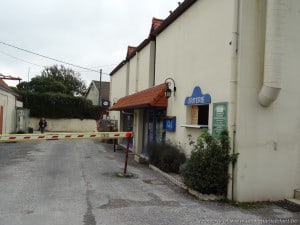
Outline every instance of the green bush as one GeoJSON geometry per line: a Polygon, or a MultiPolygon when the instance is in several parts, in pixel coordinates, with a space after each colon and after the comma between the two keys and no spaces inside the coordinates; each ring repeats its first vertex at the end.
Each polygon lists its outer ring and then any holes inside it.
{"type": "Polygon", "coordinates": [[[24,106],[30,109],[30,116],[35,117],[60,118],[68,118],[91,119],[98,119],[100,114],[104,109],[99,106],[94,106],[91,101],[86,99],[82,97],[76,97],[60,93],[29,93],[28,95],[24,94],[23,100],[24,102],[24,106]]]}
{"type": "Polygon", "coordinates": [[[223,131],[218,138],[214,137],[206,131],[198,137],[193,149],[190,157],[186,162],[181,168],[185,184],[193,189],[205,194],[214,194],[226,196],[227,192],[227,187],[229,179],[228,171],[229,163],[235,159],[236,159],[236,155],[229,155],[230,145],[229,137],[227,131],[223,131]]]}
{"type": "Polygon", "coordinates": [[[168,172],[179,173],[179,169],[181,165],[185,162],[186,158],[185,154],[179,149],[175,146],[167,144],[160,144],[156,143],[158,144],[151,144],[147,146],[147,148],[149,156],[149,162],[154,165],[158,167],[160,169],[166,172],[168,172]]]}

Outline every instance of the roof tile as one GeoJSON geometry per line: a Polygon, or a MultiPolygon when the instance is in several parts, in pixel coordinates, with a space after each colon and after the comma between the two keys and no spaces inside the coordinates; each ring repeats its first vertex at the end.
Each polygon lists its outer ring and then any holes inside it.
{"type": "Polygon", "coordinates": [[[162,108],[166,108],[168,102],[164,95],[164,91],[165,91],[167,87],[165,83],[158,85],[150,88],[125,97],[119,99],[117,103],[112,106],[110,110],[120,110],[124,109],[141,108],[151,107],[162,108]]]}

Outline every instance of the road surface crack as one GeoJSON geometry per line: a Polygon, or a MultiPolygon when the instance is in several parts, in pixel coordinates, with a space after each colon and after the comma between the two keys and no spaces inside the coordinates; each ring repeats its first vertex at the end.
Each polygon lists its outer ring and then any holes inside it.
{"type": "Polygon", "coordinates": [[[87,176],[82,169],[82,176],[85,183],[86,191],[86,199],[87,209],[83,219],[84,225],[96,225],[96,222],[95,217],[93,213],[93,209],[92,204],[90,200],[90,195],[92,191],[91,189],[91,185],[89,181],[88,180],[87,176]]]}

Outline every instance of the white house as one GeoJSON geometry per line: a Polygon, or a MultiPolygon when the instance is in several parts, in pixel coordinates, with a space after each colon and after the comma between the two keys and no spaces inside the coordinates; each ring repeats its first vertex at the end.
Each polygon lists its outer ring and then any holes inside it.
{"type": "Polygon", "coordinates": [[[94,106],[95,105],[99,105],[108,107],[109,105],[109,100],[110,86],[110,82],[100,81],[102,82],[93,80],[90,84],[87,91],[85,95],[85,98],[91,100],[94,106]]]}
{"type": "Polygon", "coordinates": [[[203,127],[216,135],[224,128],[229,129],[232,152],[239,153],[237,164],[230,171],[231,178],[229,186],[228,197],[238,201],[254,201],[277,200],[294,197],[294,190],[300,188],[300,90],[297,85],[300,81],[298,60],[300,56],[300,0],[262,0],[258,1],[246,0],[185,0],[163,21],[151,29],[149,37],[130,53],[111,73],[111,101],[116,103],[112,107],[113,115],[120,118],[120,130],[128,123],[127,114],[132,116],[132,129],[134,133],[133,151],[138,155],[147,154],[146,144],[152,141],[158,142],[165,140],[183,147],[189,155],[190,150],[187,136],[198,137],[203,127]],[[163,104],[162,93],[168,88],[172,90],[172,94],[167,103],[163,104]]]}
{"type": "Polygon", "coordinates": [[[8,85],[1,79],[0,80],[0,134],[5,134],[15,132],[17,131],[17,127],[18,119],[20,119],[21,118],[17,116],[17,108],[21,108],[23,104],[17,98],[18,95],[10,89],[8,85]]]}

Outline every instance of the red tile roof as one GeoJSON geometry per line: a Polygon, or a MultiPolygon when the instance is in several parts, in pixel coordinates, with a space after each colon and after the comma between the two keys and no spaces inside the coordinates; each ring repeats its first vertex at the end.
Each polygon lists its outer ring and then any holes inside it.
{"type": "Polygon", "coordinates": [[[165,83],[161,84],[153,87],[136,93],[119,99],[116,104],[113,105],[110,110],[121,110],[125,109],[142,108],[152,107],[161,108],[166,108],[168,103],[167,99],[164,95],[164,91],[165,91],[167,87],[165,83]]]}
{"type": "Polygon", "coordinates": [[[160,24],[165,20],[161,19],[160,19],[153,17],[152,20],[152,25],[155,30],[158,26],[160,26],[160,24]]]}
{"type": "Polygon", "coordinates": [[[151,28],[149,34],[149,38],[151,38],[151,36],[152,32],[158,28],[163,22],[164,20],[153,17],[152,19],[152,23],[151,28]]]}
{"type": "Polygon", "coordinates": [[[127,51],[126,60],[128,58],[136,51],[137,47],[129,46],[128,47],[127,51]]]}

